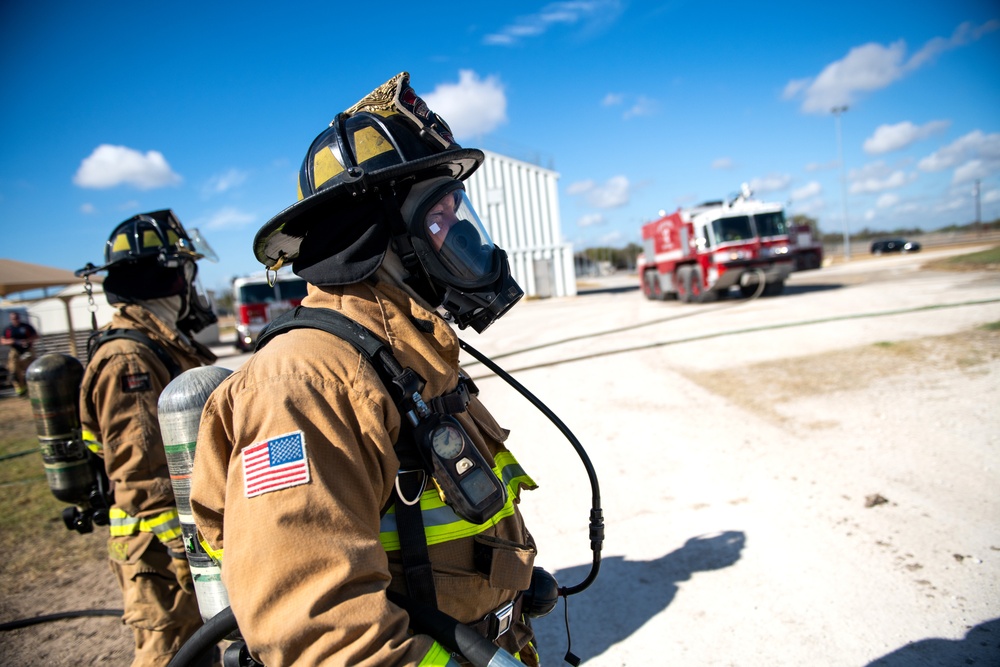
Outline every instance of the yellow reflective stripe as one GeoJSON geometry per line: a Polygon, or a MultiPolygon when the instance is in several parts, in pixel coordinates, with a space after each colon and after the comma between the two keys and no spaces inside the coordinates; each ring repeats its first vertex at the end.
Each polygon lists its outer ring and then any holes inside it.
{"type": "Polygon", "coordinates": [[[132,517],[119,508],[112,507],[109,514],[111,536],[116,537],[128,536],[138,532],[140,520],[132,517]]]}
{"type": "Polygon", "coordinates": [[[81,437],[88,448],[95,454],[100,454],[103,448],[103,444],[97,440],[96,435],[88,430],[83,429],[81,433],[81,437]]]}
{"type": "MultiPolygon", "coordinates": [[[[497,454],[494,458],[496,464],[492,471],[507,487],[507,500],[503,508],[482,524],[474,524],[461,518],[443,501],[435,488],[425,491],[420,498],[421,515],[427,544],[433,545],[476,535],[485,531],[515,513],[514,504],[521,486],[536,488],[536,484],[524,471],[512,453],[504,451],[497,454]]],[[[401,548],[396,524],[395,505],[382,517],[380,524],[380,541],[385,551],[395,551],[401,548]]]]}
{"type": "Polygon", "coordinates": [[[211,547],[199,532],[198,536],[199,542],[206,554],[210,556],[217,565],[221,565],[223,557],[223,549],[215,549],[211,547]]]}
{"type": "Polygon", "coordinates": [[[451,652],[435,641],[428,652],[427,652],[418,665],[418,667],[459,667],[459,663],[452,658],[451,652]]]}
{"type": "Polygon", "coordinates": [[[151,517],[141,518],[132,517],[118,507],[112,507],[109,514],[110,522],[110,532],[113,537],[119,537],[132,535],[138,532],[153,532],[159,540],[165,543],[180,537],[182,533],[178,514],[175,509],[167,510],[151,517]]]}
{"type": "Polygon", "coordinates": [[[173,540],[181,536],[182,532],[177,509],[171,509],[150,517],[143,518],[140,522],[140,530],[143,532],[151,532],[155,534],[160,541],[165,543],[173,540]]]}

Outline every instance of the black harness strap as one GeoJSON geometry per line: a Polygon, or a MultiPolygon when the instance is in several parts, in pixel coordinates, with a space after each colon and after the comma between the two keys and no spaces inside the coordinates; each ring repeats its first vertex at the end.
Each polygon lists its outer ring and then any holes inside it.
{"type": "Polygon", "coordinates": [[[164,348],[138,329],[114,328],[96,331],[91,335],[87,342],[88,362],[92,359],[98,348],[109,341],[119,339],[125,339],[140,343],[151,349],[170,374],[171,378],[176,378],[181,372],[180,365],[168,354],[164,348]]]}
{"type": "MultiPolygon", "coordinates": [[[[389,349],[373,332],[336,311],[299,306],[271,322],[260,334],[255,350],[261,349],[276,335],[298,328],[313,328],[322,330],[348,342],[367,358],[392,396],[402,415],[401,436],[393,447],[401,464],[396,487],[393,492],[402,563],[409,597],[427,604],[437,607],[436,594],[420,506],[420,497],[430,475],[413,442],[412,426],[405,415],[414,409],[412,396],[423,388],[425,382],[413,370],[402,368],[389,349]]],[[[383,516],[388,506],[383,509],[383,516]]]]}

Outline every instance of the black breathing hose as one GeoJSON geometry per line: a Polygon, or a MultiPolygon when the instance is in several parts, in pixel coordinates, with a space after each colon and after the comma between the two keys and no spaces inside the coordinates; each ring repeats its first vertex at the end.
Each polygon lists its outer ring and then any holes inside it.
{"type": "Polygon", "coordinates": [[[221,611],[202,625],[181,647],[169,662],[167,667],[187,667],[197,664],[207,656],[211,656],[211,652],[217,644],[238,630],[238,626],[234,614],[229,606],[221,611]]]}
{"type": "Polygon", "coordinates": [[[0,631],[9,631],[47,622],[66,619],[82,617],[121,617],[124,611],[120,609],[90,609],[88,610],[82,610],[62,612],[31,618],[23,619],[2,623],[0,623],[0,631]]]}
{"type": "Polygon", "coordinates": [[[494,362],[461,339],[459,346],[500,377],[529,401],[556,426],[573,446],[587,471],[592,491],[592,506],[590,514],[589,534],[593,556],[592,568],[586,578],[580,583],[574,586],[559,588],[559,595],[565,597],[581,592],[590,586],[596,578],[599,572],[604,535],[603,514],[601,507],[599,484],[595,470],[583,446],[558,416],[527,389],[494,362]]]}
{"type": "MultiPolygon", "coordinates": [[[[417,631],[429,635],[449,650],[460,653],[475,667],[513,667],[522,665],[519,661],[464,624],[435,608],[399,594],[387,590],[386,595],[389,600],[409,613],[412,627],[417,631]]],[[[168,667],[189,667],[210,654],[214,646],[238,630],[237,622],[230,607],[226,607],[195,632],[168,663],[168,667]]]]}

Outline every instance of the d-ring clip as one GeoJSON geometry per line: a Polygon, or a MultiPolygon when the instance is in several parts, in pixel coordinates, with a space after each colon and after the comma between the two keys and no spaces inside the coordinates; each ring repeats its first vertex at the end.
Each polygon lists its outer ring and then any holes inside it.
{"type": "Polygon", "coordinates": [[[395,481],[395,486],[396,492],[400,500],[404,505],[411,506],[416,505],[420,500],[426,486],[427,478],[425,471],[419,469],[409,470],[404,470],[400,469],[397,474],[395,481]],[[416,473],[421,475],[421,483],[418,491],[412,499],[407,499],[402,490],[400,484],[400,478],[406,473],[416,473]]]}

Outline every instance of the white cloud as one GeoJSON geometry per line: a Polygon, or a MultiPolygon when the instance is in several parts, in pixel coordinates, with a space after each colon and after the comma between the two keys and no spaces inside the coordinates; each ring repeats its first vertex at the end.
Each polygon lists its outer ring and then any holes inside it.
{"type": "Polygon", "coordinates": [[[659,107],[656,101],[641,94],[635,102],[623,115],[623,119],[629,119],[633,117],[654,115],[657,112],[659,107]]]}
{"type": "Polygon", "coordinates": [[[587,179],[589,180],[579,181],[569,185],[567,188],[567,194],[573,196],[585,193],[595,186],[595,181],[587,179]]]}
{"type": "Polygon", "coordinates": [[[581,181],[570,185],[567,189],[567,195],[582,195],[587,203],[596,208],[606,209],[619,207],[628,203],[630,199],[630,185],[627,177],[621,175],[610,178],[603,184],[597,184],[591,180],[581,181]]]}
{"type": "Polygon", "coordinates": [[[833,107],[853,104],[860,94],[880,90],[927,64],[943,52],[967,44],[1000,27],[1000,21],[992,20],[978,27],[968,23],[960,24],[950,38],[937,37],[930,40],[907,60],[907,47],[902,39],[887,46],[875,43],[870,43],[852,48],[843,59],[830,63],[815,77],[791,80],[785,87],[783,94],[784,100],[803,96],[802,111],[809,113],[828,113],[833,107]]]}
{"type": "Polygon", "coordinates": [[[955,169],[952,181],[953,184],[967,183],[977,180],[981,180],[990,175],[995,169],[982,160],[978,159],[973,159],[955,169]]]}
{"type": "Polygon", "coordinates": [[[582,227],[586,227],[605,224],[606,220],[605,215],[598,213],[594,213],[592,214],[588,214],[581,217],[577,220],[577,226],[582,227]]]}
{"type": "Polygon", "coordinates": [[[794,201],[792,207],[795,213],[799,213],[807,215],[813,215],[826,210],[826,202],[821,196],[801,201],[794,201]]]}
{"type": "Polygon", "coordinates": [[[733,168],[734,164],[732,159],[728,157],[722,157],[713,161],[710,168],[717,170],[728,170],[733,168]]]}
{"type": "Polygon", "coordinates": [[[1000,164],[1000,133],[986,134],[977,129],[963,136],[919,161],[918,168],[924,171],[931,172],[943,171],[977,159],[981,160],[988,164],[990,169],[995,170],[1000,164]]]}
{"type": "Polygon", "coordinates": [[[255,215],[230,207],[225,207],[212,214],[202,225],[207,229],[238,229],[243,228],[257,220],[255,215]]]}
{"type": "Polygon", "coordinates": [[[800,201],[815,197],[822,193],[822,187],[820,183],[816,181],[812,181],[804,186],[792,191],[791,196],[791,201],[800,201]]]}
{"type": "Polygon", "coordinates": [[[849,190],[851,194],[864,193],[874,193],[900,187],[904,185],[908,182],[905,174],[902,170],[897,170],[883,178],[874,177],[862,178],[853,181],[850,186],[849,190]]]}
{"type": "Polygon", "coordinates": [[[601,102],[602,106],[616,106],[622,104],[624,100],[624,96],[619,93],[607,93],[601,102]]]}
{"type": "Polygon", "coordinates": [[[145,190],[179,184],[182,180],[180,176],[173,172],[162,153],[155,151],[141,152],[127,147],[102,144],[95,149],[90,156],[84,159],[73,178],[73,183],[82,188],[104,189],[126,184],[145,190]]]}
{"type": "Polygon", "coordinates": [[[865,140],[863,147],[868,154],[879,154],[899,150],[905,148],[913,143],[927,138],[945,130],[950,126],[950,121],[942,120],[935,120],[918,127],[911,122],[906,121],[892,125],[881,125],[877,128],[872,136],[865,140]]]}
{"type": "Polygon", "coordinates": [[[761,178],[752,179],[749,183],[751,191],[755,193],[763,193],[779,191],[787,188],[791,182],[791,176],[784,174],[774,174],[761,178]]]}
{"type": "Polygon", "coordinates": [[[877,198],[875,206],[878,208],[888,208],[894,206],[899,203],[900,197],[893,193],[886,193],[877,198]]]}
{"type": "Polygon", "coordinates": [[[491,75],[482,80],[473,70],[460,70],[458,84],[439,84],[432,92],[422,96],[429,108],[442,116],[449,125],[457,139],[466,139],[488,134],[507,121],[506,112],[507,101],[504,89],[498,78],[491,75]]]}
{"type": "Polygon", "coordinates": [[[805,171],[810,172],[824,171],[834,169],[839,167],[839,161],[833,160],[826,163],[808,163],[805,167],[805,171]]]}
{"type": "Polygon", "coordinates": [[[985,192],[981,196],[981,203],[992,203],[1000,201],[1000,189],[996,189],[985,192]]]}
{"type": "Polygon", "coordinates": [[[625,239],[624,232],[617,230],[604,235],[598,239],[599,244],[605,246],[617,245],[625,239]]]}
{"type": "Polygon", "coordinates": [[[209,179],[203,188],[203,193],[207,196],[224,193],[243,184],[246,180],[248,176],[248,172],[232,168],[222,173],[214,175],[209,179]]]}
{"type": "Polygon", "coordinates": [[[876,212],[872,209],[865,210],[864,217],[865,221],[870,221],[874,220],[876,216],[876,212]]]}
{"type": "Polygon", "coordinates": [[[485,45],[512,46],[526,38],[540,36],[553,27],[559,25],[580,25],[584,32],[598,31],[613,23],[624,8],[620,0],[570,0],[566,1],[550,3],[534,14],[518,17],[515,22],[502,28],[497,32],[486,35],[483,40],[485,45]]]}
{"type": "Polygon", "coordinates": [[[93,204],[88,202],[81,205],[80,208],[80,212],[86,214],[92,214],[96,212],[96,208],[93,204]]]}

